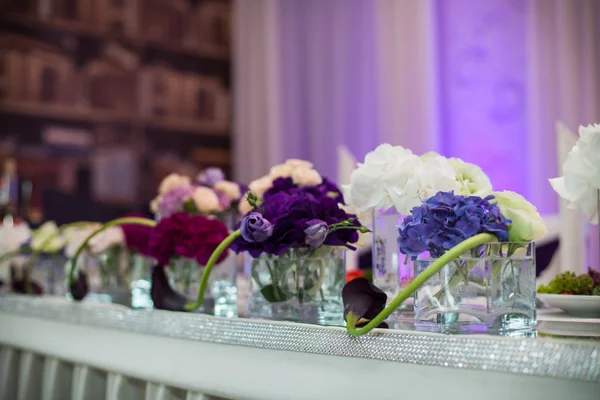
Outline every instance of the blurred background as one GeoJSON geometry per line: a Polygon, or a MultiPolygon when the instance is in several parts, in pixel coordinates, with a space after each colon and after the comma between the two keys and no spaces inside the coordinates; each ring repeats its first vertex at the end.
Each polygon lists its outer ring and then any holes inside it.
{"type": "Polygon", "coordinates": [[[217,166],[230,171],[230,127],[231,5],[230,1],[148,0],[0,0],[0,157],[3,168],[1,206],[2,212],[16,214],[33,222],[49,219],[56,220],[59,224],[79,220],[109,220],[131,210],[144,211],[160,180],[170,172],[192,173],[200,167],[217,166]]]}
{"type": "Polygon", "coordinates": [[[61,223],[82,219],[108,220],[130,210],[145,211],[160,179],[173,170],[191,175],[204,166],[219,166],[236,181],[247,182],[265,174],[270,166],[291,157],[312,160],[323,174],[342,181],[337,154],[341,145],[359,160],[382,141],[404,146],[419,154],[431,150],[481,165],[497,189],[515,190],[526,195],[545,215],[558,212],[558,199],[546,179],[559,175],[555,128],[556,121],[563,121],[570,129],[600,121],[600,6],[599,0],[289,0],[0,0],[0,156],[3,174],[0,200],[2,213],[15,213],[33,222],[49,218],[61,223]]]}

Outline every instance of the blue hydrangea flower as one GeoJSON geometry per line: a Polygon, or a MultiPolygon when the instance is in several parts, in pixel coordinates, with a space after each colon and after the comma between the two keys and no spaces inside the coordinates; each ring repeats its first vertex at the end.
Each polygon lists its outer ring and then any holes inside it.
{"type": "Polygon", "coordinates": [[[398,231],[398,243],[400,252],[415,259],[421,254],[428,251],[432,257],[439,257],[447,251],[461,242],[480,233],[489,233],[497,236],[499,241],[507,241],[509,220],[502,215],[497,205],[489,202],[495,197],[489,196],[483,198],[475,196],[468,197],[456,195],[452,192],[439,192],[434,196],[424,201],[423,204],[410,210],[412,215],[405,217],[398,231]]]}

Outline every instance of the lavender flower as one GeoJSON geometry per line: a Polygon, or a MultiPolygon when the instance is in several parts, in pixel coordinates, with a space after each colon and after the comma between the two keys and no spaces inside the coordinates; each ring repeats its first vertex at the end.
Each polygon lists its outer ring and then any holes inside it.
{"type": "Polygon", "coordinates": [[[219,168],[215,167],[210,167],[205,170],[202,175],[199,181],[200,184],[205,185],[211,187],[215,185],[218,182],[225,180],[224,172],[219,168]]]}
{"type": "Polygon", "coordinates": [[[243,218],[240,228],[241,234],[244,240],[255,243],[262,243],[272,236],[273,232],[273,225],[258,212],[251,212],[243,218]]]}
{"type": "Polygon", "coordinates": [[[171,190],[165,194],[159,206],[159,212],[162,217],[168,216],[182,210],[184,205],[192,196],[194,192],[195,187],[191,185],[184,185],[171,190]]]}
{"type": "Polygon", "coordinates": [[[404,219],[399,230],[398,244],[400,252],[414,259],[420,254],[427,251],[434,257],[439,257],[448,250],[465,240],[480,233],[489,233],[497,236],[500,241],[508,241],[508,226],[511,222],[501,214],[497,205],[489,202],[495,197],[491,196],[484,198],[473,196],[467,197],[454,195],[454,192],[438,192],[436,195],[424,201],[422,205],[411,209],[411,215],[404,219]]]}
{"type": "Polygon", "coordinates": [[[308,228],[303,231],[306,235],[306,244],[313,248],[317,248],[321,246],[327,237],[328,233],[328,224],[324,221],[317,219],[307,221],[308,228]]]}

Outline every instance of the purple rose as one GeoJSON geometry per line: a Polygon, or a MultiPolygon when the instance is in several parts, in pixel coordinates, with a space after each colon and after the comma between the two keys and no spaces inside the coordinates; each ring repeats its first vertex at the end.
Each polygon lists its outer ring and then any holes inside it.
{"type": "Polygon", "coordinates": [[[327,223],[319,219],[315,219],[307,222],[308,227],[303,231],[306,235],[306,244],[313,248],[317,248],[321,246],[325,240],[327,236],[328,232],[328,227],[327,223]]]}
{"type": "Polygon", "coordinates": [[[262,243],[272,236],[273,232],[273,225],[258,212],[251,212],[243,218],[240,228],[241,234],[244,239],[249,242],[262,243]]]}

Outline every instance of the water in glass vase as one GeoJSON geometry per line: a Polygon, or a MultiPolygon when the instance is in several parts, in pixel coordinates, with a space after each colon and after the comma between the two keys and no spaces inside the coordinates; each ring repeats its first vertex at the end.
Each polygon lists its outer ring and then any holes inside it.
{"type": "MultiPolygon", "coordinates": [[[[415,292],[415,327],[420,330],[454,333],[502,333],[524,330],[534,330],[536,325],[535,289],[535,260],[533,243],[490,243],[468,252],[445,266],[415,292]]],[[[436,259],[418,259],[415,264],[415,274],[419,274],[433,263],[436,259]]]]}
{"type": "Polygon", "coordinates": [[[345,282],[345,268],[344,251],[336,248],[324,247],[314,251],[309,249],[291,249],[279,256],[275,256],[264,254],[255,259],[249,258],[251,274],[251,290],[248,302],[248,313],[249,317],[310,323],[324,325],[343,325],[343,306],[341,296],[342,288],[345,282]]]}

